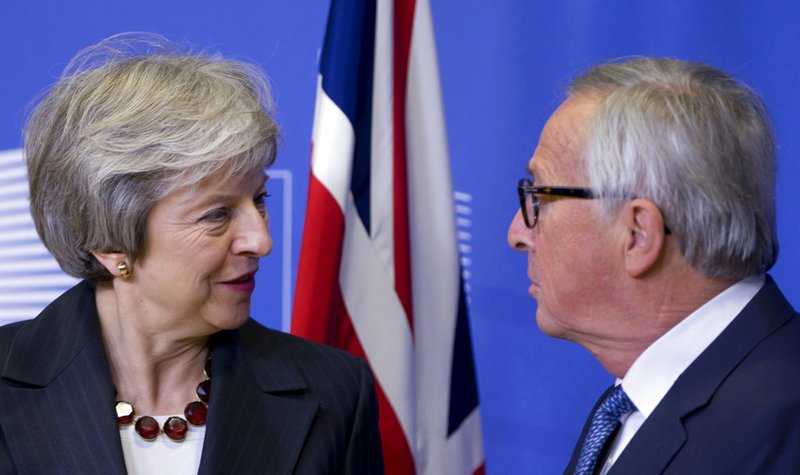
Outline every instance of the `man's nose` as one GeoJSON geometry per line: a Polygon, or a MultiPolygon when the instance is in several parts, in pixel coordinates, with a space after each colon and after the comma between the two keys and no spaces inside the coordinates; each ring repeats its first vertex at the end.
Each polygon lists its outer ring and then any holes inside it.
{"type": "Polygon", "coordinates": [[[525,252],[532,248],[533,244],[533,230],[526,226],[520,210],[517,210],[509,226],[507,237],[510,247],[515,250],[521,252],[525,252]]]}

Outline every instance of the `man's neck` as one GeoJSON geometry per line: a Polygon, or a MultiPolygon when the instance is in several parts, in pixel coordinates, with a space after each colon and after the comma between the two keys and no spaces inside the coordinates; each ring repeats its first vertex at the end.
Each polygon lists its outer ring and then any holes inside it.
{"type": "Polygon", "coordinates": [[[675,266],[674,271],[667,271],[645,279],[632,280],[625,292],[630,298],[621,297],[621,308],[630,315],[627,328],[625,332],[615,334],[613,338],[591,342],[584,345],[612,375],[622,379],[633,363],[648,347],[706,303],[737,282],[737,279],[726,279],[710,278],[687,266],[675,266]]]}

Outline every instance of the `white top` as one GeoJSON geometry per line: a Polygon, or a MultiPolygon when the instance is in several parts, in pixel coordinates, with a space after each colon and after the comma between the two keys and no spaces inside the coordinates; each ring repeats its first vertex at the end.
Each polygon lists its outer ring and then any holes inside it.
{"type": "MultiPolygon", "coordinates": [[[[120,427],[120,435],[126,467],[129,475],[152,475],[156,474],[185,475],[194,475],[198,473],[206,427],[190,425],[185,439],[180,442],[174,441],[162,433],[153,441],[144,440],[135,431],[133,423],[120,427]]],[[[161,428],[170,415],[164,416],[153,416],[158,422],[161,428]]]]}
{"type": "Polygon", "coordinates": [[[649,346],[635,361],[621,382],[624,390],[637,408],[621,418],[622,425],[609,449],[605,463],[600,473],[605,475],[641,426],[655,409],[678,378],[695,359],[710,345],[735,318],[764,285],[766,278],[763,275],[744,279],[730,287],[706,303],[649,346]]]}

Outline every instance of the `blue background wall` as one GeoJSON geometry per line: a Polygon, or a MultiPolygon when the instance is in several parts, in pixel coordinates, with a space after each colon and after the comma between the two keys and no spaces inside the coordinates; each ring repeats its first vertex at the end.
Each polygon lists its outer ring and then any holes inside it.
{"type": "MultiPolygon", "coordinates": [[[[779,147],[778,207],[781,255],[772,273],[794,305],[800,304],[800,281],[791,270],[798,262],[800,215],[797,211],[800,143],[795,130],[795,114],[800,108],[800,27],[800,3],[792,1],[601,1],[578,0],[480,1],[432,0],[456,190],[472,195],[471,312],[483,416],[488,473],[560,473],[592,402],[613,379],[580,347],[543,336],[534,325],[535,304],[526,293],[525,258],[511,251],[505,243],[506,228],[517,207],[514,187],[534,149],[540,129],[557,104],[570,77],[604,58],[632,55],[664,55],[709,62],[738,76],[762,94],[774,117],[779,147]]],[[[20,147],[21,124],[26,103],[55,79],[74,52],[106,36],[128,30],[155,31],[261,65],[272,78],[284,139],[269,205],[277,247],[263,263],[254,315],[271,326],[281,328],[288,312],[303,223],[318,51],[322,40],[328,2],[307,0],[153,1],[82,0],[78,1],[4,0],[0,6],[0,151],[20,147]]],[[[2,286],[16,277],[1,273],[10,260],[0,258],[0,307],[13,307],[13,291],[2,286]]],[[[0,206],[4,181],[0,164],[0,206]]],[[[6,230],[0,227],[0,247],[6,230]]]]}

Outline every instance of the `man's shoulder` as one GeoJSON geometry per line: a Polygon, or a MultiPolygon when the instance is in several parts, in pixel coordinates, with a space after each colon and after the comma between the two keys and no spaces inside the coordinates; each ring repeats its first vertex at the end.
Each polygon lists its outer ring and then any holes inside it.
{"type": "Polygon", "coordinates": [[[777,386],[787,386],[786,390],[795,395],[800,395],[800,355],[800,317],[772,280],[768,279],[763,289],[753,300],[753,307],[745,309],[737,319],[747,319],[746,323],[738,328],[741,338],[732,341],[739,343],[754,341],[752,348],[744,355],[741,361],[732,371],[728,378],[731,383],[742,380],[742,384],[752,384],[766,389],[777,386]]]}
{"type": "Polygon", "coordinates": [[[737,383],[743,387],[753,386],[750,390],[754,390],[777,397],[783,397],[792,396],[800,402],[800,317],[796,314],[786,322],[786,323],[763,339],[741,362],[731,373],[728,379],[732,385],[737,383]]]}
{"type": "Polygon", "coordinates": [[[785,299],[774,284],[769,281],[752,303],[756,304],[744,310],[730,326],[698,359],[702,374],[693,373],[694,379],[708,378],[713,379],[715,371],[721,380],[716,393],[708,405],[737,406],[742,410],[750,412],[758,411],[762,408],[786,406],[796,407],[800,400],[800,322],[800,316],[785,299]]]}
{"type": "Polygon", "coordinates": [[[614,466],[612,473],[699,473],[705,471],[712,473],[799,473],[789,467],[800,467],[800,452],[790,448],[800,443],[800,383],[800,345],[796,344],[800,336],[800,317],[793,315],[776,327],[766,326],[765,333],[758,334],[750,327],[745,329],[754,334],[746,335],[744,330],[722,336],[684,372],[639,430],[614,466]]]}

